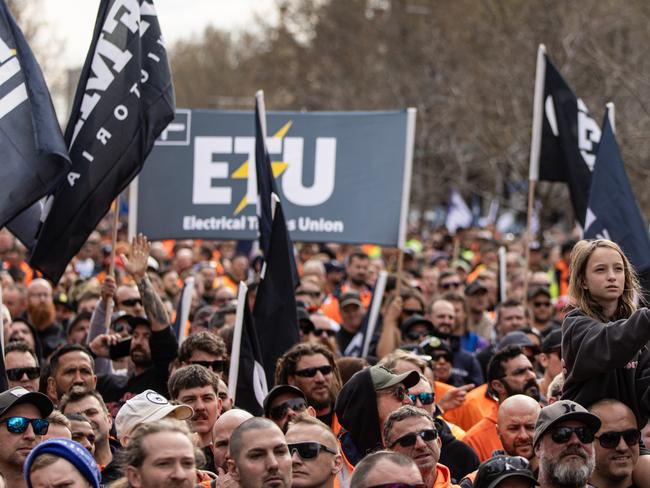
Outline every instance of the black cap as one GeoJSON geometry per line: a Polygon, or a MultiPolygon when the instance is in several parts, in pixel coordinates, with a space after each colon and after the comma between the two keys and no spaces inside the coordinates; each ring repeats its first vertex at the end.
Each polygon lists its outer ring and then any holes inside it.
{"type": "Polygon", "coordinates": [[[303,399],[307,401],[304,393],[298,388],[294,386],[288,385],[275,385],[269,392],[263,401],[264,416],[268,418],[269,416],[271,405],[274,399],[283,394],[294,394],[298,397],[303,399]]]}
{"type": "Polygon", "coordinates": [[[431,356],[434,351],[444,351],[451,355],[451,349],[448,343],[440,338],[439,337],[433,336],[434,337],[429,337],[419,344],[419,349],[425,354],[431,356]]]}
{"type": "Polygon", "coordinates": [[[342,309],[347,306],[354,305],[360,307],[362,306],[362,302],[361,302],[359,293],[355,291],[350,291],[343,294],[340,299],[339,304],[339,308],[342,309]]]}
{"type": "Polygon", "coordinates": [[[476,279],[466,286],[465,291],[465,296],[471,296],[481,291],[487,292],[489,290],[484,283],[480,279],[476,279]]]}
{"type": "Polygon", "coordinates": [[[575,402],[568,400],[561,400],[542,408],[537,419],[533,440],[533,444],[535,447],[544,434],[555,425],[563,421],[576,420],[583,423],[592,429],[594,433],[600,429],[601,423],[599,417],[589,412],[581,405],[575,402]]]}
{"type": "Polygon", "coordinates": [[[402,334],[406,334],[412,327],[418,324],[424,324],[429,329],[429,334],[433,334],[435,332],[435,328],[432,322],[423,316],[418,314],[414,314],[406,320],[400,325],[400,329],[402,334]]]}
{"type": "Polygon", "coordinates": [[[54,295],[53,299],[53,303],[56,305],[61,305],[71,311],[74,311],[74,307],[71,299],[64,293],[58,293],[54,295]]]}
{"type": "Polygon", "coordinates": [[[536,348],[536,344],[533,343],[526,333],[519,331],[511,331],[502,338],[497,345],[497,350],[500,350],[508,346],[513,345],[523,347],[527,347],[536,348]]]}
{"type": "Polygon", "coordinates": [[[551,298],[551,294],[549,289],[545,286],[537,286],[533,288],[528,292],[528,300],[531,300],[540,295],[544,295],[550,299],[551,298]]]}
{"type": "Polygon", "coordinates": [[[339,261],[335,260],[331,260],[324,263],[325,269],[327,274],[334,272],[343,272],[345,268],[344,267],[339,261]]]}
{"type": "Polygon", "coordinates": [[[40,412],[42,418],[48,418],[54,407],[52,401],[44,394],[37,392],[31,392],[20,386],[18,386],[0,393],[0,416],[15,405],[24,404],[30,404],[36,406],[40,412]]]}
{"type": "Polygon", "coordinates": [[[548,353],[561,348],[562,338],[562,332],[560,328],[556,328],[546,335],[541,344],[541,352],[548,353]]]}
{"type": "Polygon", "coordinates": [[[119,311],[112,314],[111,325],[118,321],[126,321],[131,329],[132,330],[139,325],[146,325],[147,327],[151,327],[151,322],[146,317],[140,316],[134,316],[127,313],[123,311],[119,311]]]}
{"type": "Polygon", "coordinates": [[[539,484],[534,476],[526,459],[520,456],[495,456],[483,462],[479,467],[473,486],[476,488],[496,488],[503,480],[513,477],[521,478],[529,481],[529,486],[534,486],[539,484]]]}

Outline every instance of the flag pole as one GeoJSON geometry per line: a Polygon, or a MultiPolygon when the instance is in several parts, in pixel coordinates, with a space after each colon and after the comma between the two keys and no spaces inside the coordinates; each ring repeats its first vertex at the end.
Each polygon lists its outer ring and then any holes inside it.
{"type": "Polygon", "coordinates": [[[613,102],[610,102],[606,103],[607,112],[610,124],[612,128],[612,132],[616,135],[615,114],[615,105],[613,102]]]}
{"type": "Polygon", "coordinates": [[[525,266],[526,276],[524,282],[524,291],[523,301],[525,307],[527,304],[529,260],[530,257],[531,227],[536,185],[539,178],[539,163],[541,148],[541,143],[543,116],[543,101],[545,77],[546,65],[546,50],[544,44],[540,44],[538,48],[536,66],[533,107],[533,116],[531,138],[531,146],[529,164],[529,179],[526,233],[524,237],[525,251],[525,266]]]}
{"type": "Polygon", "coordinates": [[[233,333],[233,339],[231,352],[229,373],[228,380],[228,385],[229,395],[232,399],[234,405],[235,404],[238,378],[241,347],[241,343],[244,315],[244,306],[247,306],[247,294],[248,288],[246,284],[240,281],[238,291],[235,323],[233,333]]]}
{"type": "Polygon", "coordinates": [[[403,270],[403,261],[404,253],[402,249],[398,247],[398,258],[396,276],[396,297],[399,297],[401,293],[401,282],[403,270]]]}
{"type": "MultiPolygon", "coordinates": [[[[108,276],[112,276],[115,277],[115,264],[116,254],[117,234],[119,222],[119,194],[113,202],[113,213],[112,232],[111,251],[108,276]]],[[[106,304],[105,324],[105,329],[109,330],[114,307],[114,298],[110,297],[106,304]]]]}

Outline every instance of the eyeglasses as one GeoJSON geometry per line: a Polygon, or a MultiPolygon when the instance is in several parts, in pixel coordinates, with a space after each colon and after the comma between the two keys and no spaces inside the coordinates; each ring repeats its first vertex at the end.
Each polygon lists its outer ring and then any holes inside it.
{"type": "Polygon", "coordinates": [[[141,307],[143,303],[141,299],[137,298],[132,298],[134,299],[126,299],[121,301],[119,305],[125,306],[132,307],[139,304],[141,307]]]}
{"type": "Polygon", "coordinates": [[[11,381],[20,381],[26,373],[28,379],[32,380],[40,377],[40,367],[28,367],[26,368],[13,368],[6,370],[7,378],[11,381]]]}
{"type": "Polygon", "coordinates": [[[409,316],[416,315],[416,314],[423,315],[423,310],[419,309],[408,309],[404,308],[403,307],[402,312],[405,316],[409,316]]]}
{"type": "Polygon", "coordinates": [[[430,442],[438,438],[438,432],[434,429],[427,429],[416,433],[410,433],[403,436],[398,439],[392,443],[389,447],[392,448],[398,444],[403,447],[411,447],[415,445],[419,436],[424,442],[430,442]]]}
{"type": "Polygon", "coordinates": [[[319,372],[324,376],[331,374],[333,369],[331,365],[326,365],[318,367],[307,368],[300,370],[295,371],[294,374],[295,376],[306,377],[314,377],[319,372]]]}
{"type": "Polygon", "coordinates": [[[460,287],[462,283],[458,282],[449,282],[447,283],[442,283],[440,286],[441,288],[446,290],[454,288],[455,289],[460,287]]]}
{"type": "Polygon", "coordinates": [[[197,360],[195,361],[190,361],[190,364],[195,365],[199,365],[211,370],[215,372],[223,372],[227,361],[221,360],[205,361],[197,360]]]}
{"type": "Polygon", "coordinates": [[[422,392],[423,393],[415,394],[408,394],[409,397],[413,403],[415,405],[418,398],[423,405],[428,405],[434,403],[435,397],[434,393],[430,393],[422,392]]]}
{"type": "Polygon", "coordinates": [[[322,450],[323,451],[336,455],[337,453],[336,451],[320,443],[312,441],[305,442],[293,443],[288,444],[288,448],[291,455],[293,456],[294,452],[297,452],[299,457],[304,460],[308,460],[317,458],[322,450]]]}
{"type": "Polygon", "coordinates": [[[271,408],[269,412],[269,417],[273,420],[278,421],[284,419],[290,409],[297,413],[303,412],[307,407],[305,400],[301,398],[294,398],[280,404],[271,408]]]}
{"type": "Polygon", "coordinates": [[[312,297],[317,297],[321,296],[321,292],[317,291],[299,290],[298,289],[295,293],[296,297],[298,295],[304,295],[312,297]]]}
{"type": "Polygon", "coordinates": [[[117,322],[119,323],[115,323],[112,327],[114,331],[119,333],[125,330],[130,333],[131,332],[131,328],[129,324],[121,322],[117,322]]]}
{"type": "Polygon", "coordinates": [[[445,360],[447,362],[453,362],[453,359],[451,355],[447,353],[440,353],[436,354],[432,354],[431,356],[431,360],[432,362],[436,362],[440,360],[441,359],[445,360]]]}
{"type": "Polygon", "coordinates": [[[612,431],[603,433],[599,437],[595,437],[603,448],[610,449],[614,449],[619,445],[621,437],[629,447],[631,447],[638,444],[641,434],[640,430],[636,429],[630,429],[623,431],[612,431]]]}
{"type": "Polygon", "coordinates": [[[49,421],[46,419],[34,419],[16,416],[0,420],[0,424],[5,423],[7,424],[7,429],[10,433],[21,434],[25,432],[29,424],[31,423],[35,435],[43,435],[47,434],[49,426],[49,421]]]}
{"type": "Polygon", "coordinates": [[[547,307],[551,306],[550,300],[549,302],[533,302],[533,306],[536,307],[547,307]]]}
{"type": "Polygon", "coordinates": [[[406,333],[406,337],[411,340],[418,340],[430,334],[429,333],[428,331],[409,331],[406,333]]]}
{"type": "Polygon", "coordinates": [[[591,428],[585,427],[577,427],[559,426],[561,427],[556,427],[551,430],[551,439],[558,444],[563,444],[569,441],[573,433],[575,433],[581,443],[586,444],[593,442],[595,437],[595,433],[591,428]]]}
{"type": "Polygon", "coordinates": [[[311,332],[313,335],[323,337],[321,336],[326,335],[328,337],[333,337],[336,335],[336,331],[335,331],[331,329],[322,329],[314,328],[311,332]]]}
{"type": "Polygon", "coordinates": [[[408,397],[408,393],[406,389],[404,387],[400,386],[399,387],[389,390],[380,390],[379,393],[384,394],[388,394],[394,396],[394,398],[400,402],[403,402],[406,397],[408,397]]]}

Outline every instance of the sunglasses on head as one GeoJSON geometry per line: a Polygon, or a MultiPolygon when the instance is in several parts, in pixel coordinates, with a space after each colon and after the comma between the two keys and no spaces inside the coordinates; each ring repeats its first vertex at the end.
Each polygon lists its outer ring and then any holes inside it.
{"type": "Polygon", "coordinates": [[[297,413],[303,412],[307,407],[305,400],[301,398],[294,398],[275,406],[270,409],[269,413],[269,417],[273,420],[278,421],[284,419],[288,413],[289,409],[290,409],[297,413]]]}
{"type": "Polygon", "coordinates": [[[336,331],[335,331],[331,329],[320,329],[316,328],[311,331],[313,335],[321,337],[325,335],[328,337],[332,337],[336,335],[336,331]]]}
{"type": "Polygon", "coordinates": [[[288,444],[288,448],[291,455],[293,456],[294,452],[297,452],[299,457],[304,460],[313,459],[317,458],[322,450],[323,451],[335,455],[338,453],[336,451],[320,443],[313,441],[306,441],[308,442],[290,443],[288,444]]]}
{"type": "Polygon", "coordinates": [[[569,441],[573,433],[575,433],[581,443],[585,444],[593,442],[595,437],[595,432],[590,427],[577,427],[559,426],[561,427],[556,427],[551,430],[551,439],[558,444],[563,444],[569,441]]]}
{"type": "Polygon", "coordinates": [[[416,433],[410,433],[403,436],[399,438],[390,445],[390,449],[391,448],[398,444],[402,447],[411,447],[415,445],[419,436],[424,442],[430,442],[438,438],[438,432],[434,429],[427,429],[416,433]]]}
{"type": "Polygon", "coordinates": [[[7,378],[11,381],[20,381],[26,373],[28,379],[32,380],[40,377],[40,367],[28,367],[26,368],[13,368],[6,370],[7,378]]]}
{"type": "Polygon", "coordinates": [[[139,304],[141,307],[143,303],[141,299],[137,298],[132,298],[134,299],[128,299],[122,300],[120,304],[123,306],[127,306],[130,307],[134,306],[138,304],[139,304]]]}
{"type": "Polygon", "coordinates": [[[6,423],[8,432],[16,434],[21,434],[25,432],[29,424],[31,423],[35,435],[44,435],[48,433],[49,421],[46,419],[34,419],[17,416],[9,417],[0,421],[0,424],[6,423]]]}
{"type": "Polygon", "coordinates": [[[597,437],[596,437],[603,448],[610,449],[614,449],[619,445],[621,437],[629,447],[631,447],[638,444],[641,436],[640,430],[636,429],[630,429],[623,431],[614,431],[606,432],[597,437]]]}
{"type": "Polygon", "coordinates": [[[220,372],[224,371],[226,361],[222,360],[206,361],[196,360],[194,361],[190,361],[190,364],[196,365],[200,365],[215,372],[220,372]]]}
{"type": "Polygon", "coordinates": [[[409,397],[413,403],[414,404],[416,404],[416,400],[420,400],[421,404],[426,405],[428,405],[434,403],[435,397],[434,393],[430,393],[422,392],[423,393],[415,394],[408,394],[409,397]]]}
{"type": "Polygon", "coordinates": [[[300,370],[295,371],[294,374],[295,376],[306,377],[314,377],[319,372],[324,376],[332,373],[332,365],[326,365],[318,367],[307,368],[300,370]]]}

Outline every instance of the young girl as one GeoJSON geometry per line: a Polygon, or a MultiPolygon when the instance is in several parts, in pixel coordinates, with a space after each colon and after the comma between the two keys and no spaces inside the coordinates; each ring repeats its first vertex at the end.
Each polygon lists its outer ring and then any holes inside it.
{"type": "Polygon", "coordinates": [[[608,398],[618,399],[630,407],[636,415],[640,428],[645,425],[650,415],[650,353],[646,346],[650,338],[650,310],[636,307],[635,300],[641,292],[635,271],[618,245],[608,240],[579,241],[572,251],[569,292],[577,308],[568,313],[562,325],[562,355],[565,365],[565,381],[562,398],[572,400],[588,408],[592,404],[601,399],[608,398]]]}

